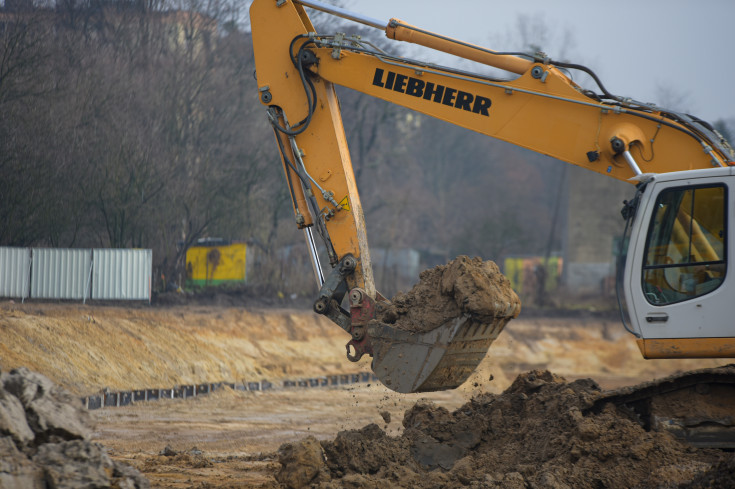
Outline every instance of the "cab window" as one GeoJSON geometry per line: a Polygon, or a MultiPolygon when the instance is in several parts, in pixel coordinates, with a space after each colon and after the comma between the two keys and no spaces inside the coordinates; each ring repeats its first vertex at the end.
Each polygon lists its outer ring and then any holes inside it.
{"type": "Polygon", "coordinates": [[[655,305],[666,305],[699,297],[716,289],[724,280],[726,271],[727,205],[727,188],[723,185],[683,187],[664,190],[658,196],[647,239],[645,260],[643,270],[643,288],[648,302],[655,305]]]}

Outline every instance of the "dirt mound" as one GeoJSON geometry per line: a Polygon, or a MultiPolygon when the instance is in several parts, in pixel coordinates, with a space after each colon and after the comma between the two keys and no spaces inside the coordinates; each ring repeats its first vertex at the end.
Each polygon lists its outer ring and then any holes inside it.
{"type": "Polygon", "coordinates": [[[681,485],[678,489],[712,489],[735,488],[735,456],[731,456],[721,461],[710,469],[698,475],[690,482],[681,485]]]}
{"type": "Polygon", "coordinates": [[[89,441],[91,431],[89,415],[81,406],[78,400],[53,384],[48,378],[22,367],[0,375],[0,488],[44,488],[69,489],[93,487],[98,488],[119,488],[141,489],[150,487],[148,481],[135,469],[110,459],[102,446],[89,441]]]}
{"type": "Polygon", "coordinates": [[[465,314],[470,314],[481,320],[487,318],[489,322],[498,317],[517,317],[520,312],[520,300],[511,287],[510,283],[494,262],[465,256],[460,256],[447,264],[423,271],[420,275],[420,281],[407,294],[400,292],[393,297],[391,305],[381,312],[378,318],[383,323],[394,325],[399,329],[415,332],[423,332],[432,330],[453,319],[465,314]]]}
{"type": "Polygon", "coordinates": [[[717,463],[722,454],[718,451],[692,448],[679,442],[667,433],[649,432],[612,404],[606,404],[600,409],[590,409],[601,392],[594,380],[586,379],[569,382],[547,371],[536,370],[522,375],[501,395],[480,394],[454,412],[427,402],[419,402],[406,412],[403,421],[404,431],[400,437],[390,437],[375,423],[358,430],[340,432],[334,441],[323,441],[319,446],[303,442],[281,450],[279,481],[291,488],[310,486],[325,489],[341,487],[403,487],[420,488],[439,487],[526,488],[578,488],[627,487],[648,488],[673,487],[688,482],[717,463]],[[301,477],[292,477],[293,471],[298,471],[301,477]],[[300,453],[300,457],[282,455],[300,453]]]}

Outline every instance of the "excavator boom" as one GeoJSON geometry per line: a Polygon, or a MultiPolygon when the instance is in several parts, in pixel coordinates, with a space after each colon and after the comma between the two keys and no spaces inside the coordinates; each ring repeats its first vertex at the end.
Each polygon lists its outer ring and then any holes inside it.
{"type": "MultiPolygon", "coordinates": [[[[577,65],[555,62],[542,54],[523,56],[500,53],[442,36],[394,19],[384,22],[312,0],[254,0],[250,12],[259,95],[273,127],[293,203],[296,225],[305,231],[320,290],[313,309],[327,316],[351,335],[346,356],[354,362],[366,354],[373,356],[373,370],[385,385],[402,393],[454,388],[466,380],[508,321],[518,315],[521,306],[516,295],[502,290],[505,282],[482,265],[464,260],[436,273],[449,274],[458,268],[481,270],[475,290],[465,297],[460,292],[465,279],[451,282],[442,277],[440,290],[450,292],[453,315],[430,327],[403,328],[384,312],[394,306],[375,290],[364,216],[348,150],[335,85],[343,86],[617,179],[637,183],[640,192],[655,187],[653,175],[717,167],[726,170],[733,158],[732,147],[707,124],[698,119],[610,94],[591,71],[577,65]],[[384,31],[388,38],[418,44],[506,71],[517,76],[507,80],[395,56],[354,35],[316,33],[304,7],[312,8],[384,31]],[[563,72],[580,68],[597,80],[600,94],[581,88],[563,72]],[[318,260],[317,237],[324,243],[331,271],[325,274],[318,260]],[[479,298],[495,306],[472,309],[465,305],[479,298]]],[[[696,236],[709,263],[719,266],[728,231],[718,221],[696,236]]],[[[649,272],[652,290],[664,284],[665,272],[649,272]]],[[[716,289],[725,275],[713,270],[707,278],[716,289]]],[[[689,227],[677,227],[681,240],[691,235],[693,217],[689,215],[689,227]]],[[[735,357],[735,348],[716,343],[718,353],[735,357]]],[[[712,195],[712,207],[722,204],[722,197],[712,195]]],[[[443,307],[444,296],[426,306],[443,307]]],[[[722,334],[720,326],[717,334],[732,339],[733,332],[722,334]]],[[[646,234],[639,219],[637,233],[646,234]]]]}

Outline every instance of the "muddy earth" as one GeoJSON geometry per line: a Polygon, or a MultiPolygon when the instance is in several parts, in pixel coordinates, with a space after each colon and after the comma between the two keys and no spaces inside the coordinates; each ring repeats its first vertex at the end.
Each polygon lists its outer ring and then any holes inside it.
{"type": "Polygon", "coordinates": [[[497,265],[491,261],[484,261],[478,257],[459,256],[447,264],[423,271],[420,275],[418,283],[407,293],[400,292],[394,296],[389,306],[379,313],[378,320],[406,331],[417,332],[430,331],[464,314],[468,314],[483,322],[492,323],[495,318],[516,318],[521,311],[520,299],[512,289],[509,281],[500,271],[497,265]]]}
{"type": "Polygon", "coordinates": [[[333,440],[318,442],[313,438],[281,447],[278,458],[282,466],[275,478],[289,488],[316,487],[322,489],[384,487],[419,488],[576,488],[632,488],[697,487],[733,487],[733,455],[717,450],[694,449],[661,432],[647,432],[628,414],[609,404],[593,407],[593,402],[602,390],[590,379],[569,382],[547,371],[536,370],[518,376],[511,386],[500,395],[486,394],[473,397],[469,402],[452,412],[429,402],[419,402],[406,411],[403,421],[404,432],[398,437],[389,436],[375,423],[358,430],[343,431],[333,440]],[[716,485],[706,486],[708,480],[716,481],[716,485]]]}

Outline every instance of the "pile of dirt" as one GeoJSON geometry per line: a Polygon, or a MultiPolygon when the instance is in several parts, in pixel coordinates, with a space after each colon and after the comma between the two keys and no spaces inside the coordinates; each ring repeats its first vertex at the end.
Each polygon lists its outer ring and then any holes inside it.
{"type": "Polygon", "coordinates": [[[116,488],[139,489],[148,488],[149,484],[139,471],[122,463],[112,460],[101,445],[89,441],[91,433],[90,419],[79,400],[53,384],[47,377],[23,368],[0,374],[0,487],[9,489],[42,488],[70,489],[85,488],[116,488]]]}
{"type": "Polygon", "coordinates": [[[417,332],[424,332],[432,330],[451,320],[466,314],[491,323],[494,318],[513,318],[518,316],[521,308],[519,298],[512,289],[509,281],[500,271],[497,265],[491,261],[484,261],[478,257],[459,256],[447,264],[423,271],[420,275],[420,281],[407,293],[400,292],[393,297],[391,305],[379,312],[378,320],[406,331],[417,332]]]}
{"type": "Polygon", "coordinates": [[[735,454],[721,461],[710,469],[696,476],[691,482],[682,485],[677,489],[716,489],[731,488],[735,487],[735,454]]]}
{"type": "MultiPolygon", "coordinates": [[[[602,391],[594,381],[585,379],[569,382],[547,371],[536,370],[519,376],[503,394],[480,394],[454,412],[427,402],[419,402],[406,412],[403,421],[404,430],[400,437],[390,437],[375,423],[358,430],[340,432],[334,440],[319,443],[310,438],[299,443],[283,445],[278,454],[282,467],[275,478],[288,488],[315,487],[322,489],[378,487],[432,488],[437,487],[582,489],[627,487],[648,488],[674,487],[692,481],[722,460],[723,454],[718,450],[696,449],[680,442],[667,433],[646,431],[626,413],[612,404],[592,407],[602,391]]],[[[720,466],[720,472],[732,469],[732,463],[720,466]]]]}

